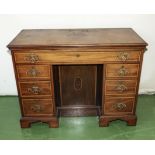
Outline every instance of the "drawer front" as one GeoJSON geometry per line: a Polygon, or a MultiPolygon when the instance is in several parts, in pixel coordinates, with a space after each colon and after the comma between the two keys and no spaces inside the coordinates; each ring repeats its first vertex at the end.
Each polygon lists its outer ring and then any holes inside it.
{"type": "Polygon", "coordinates": [[[124,113],[125,114],[132,114],[133,112],[134,107],[135,99],[134,97],[123,98],[113,97],[107,97],[105,98],[104,113],[107,114],[116,115],[124,113]]]}
{"type": "Polygon", "coordinates": [[[136,94],[136,90],[137,82],[136,80],[106,80],[105,83],[105,94],[108,95],[132,95],[130,94],[134,95],[136,94]]]}
{"type": "Polygon", "coordinates": [[[32,97],[32,96],[36,97],[39,96],[37,97],[42,96],[53,96],[53,84],[52,86],[51,82],[39,81],[37,82],[19,82],[20,93],[22,97],[32,97]]]}
{"type": "Polygon", "coordinates": [[[51,99],[38,99],[40,100],[36,99],[22,99],[22,104],[23,112],[24,116],[46,116],[53,115],[54,113],[54,101],[51,99]]]}
{"type": "Polygon", "coordinates": [[[114,78],[117,77],[115,78],[122,77],[138,77],[139,71],[139,64],[107,64],[106,67],[106,77],[110,77],[114,78]]]}
{"type": "Polygon", "coordinates": [[[119,62],[129,62],[140,61],[140,53],[139,51],[117,52],[113,51],[115,52],[80,52],[62,51],[48,51],[48,50],[45,52],[36,51],[24,52],[15,52],[14,54],[15,62],[18,63],[31,63],[35,64],[42,63],[64,64],[91,64],[89,63],[97,64],[101,64],[104,62],[112,62],[110,61],[119,62]]]}
{"type": "Polygon", "coordinates": [[[51,70],[49,65],[17,65],[16,67],[17,71],[17,75],[19,79],[50,79],[50,74],[51,70]]]}

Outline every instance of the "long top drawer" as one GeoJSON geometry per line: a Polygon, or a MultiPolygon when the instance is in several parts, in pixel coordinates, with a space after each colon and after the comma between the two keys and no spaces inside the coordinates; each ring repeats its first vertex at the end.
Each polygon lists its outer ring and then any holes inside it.
{"type": "Polygon", "coordinates": [[[140,61],[140,57],[141,53],[140,51],[124,51],[118,52],[112,51],[108,52],[96,51],[92,52],[86,51],[87,52],[78,51],[80,52],[70,51],[52,51],[48,50],[40,51],[42,50],[35,51],[31,50],[33,51],[25,52],[19,51],[14,53],[15,62],[18,63],[22,63],[29,64],[27,63],[34,64],[44,63],[63,64],[101,64],[104,62],[135,62],[140,61]]]}

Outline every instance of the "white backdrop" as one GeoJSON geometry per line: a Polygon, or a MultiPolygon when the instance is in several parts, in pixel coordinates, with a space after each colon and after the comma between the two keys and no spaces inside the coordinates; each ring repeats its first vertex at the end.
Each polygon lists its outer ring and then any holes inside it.
{"type": "Polygon", "coordinates": [[[11,57],[6,46],[22,29],[44,29],[49,28],[47,29],[54,28],[95,28],[130,27],[134,29],[149,45],[144,57],[143,67],[141,80],[140,85],[140,93],[155,93],[155,15],[0,15],[0,73],[0,95],[17,95],[17,93],[11,57]]]}

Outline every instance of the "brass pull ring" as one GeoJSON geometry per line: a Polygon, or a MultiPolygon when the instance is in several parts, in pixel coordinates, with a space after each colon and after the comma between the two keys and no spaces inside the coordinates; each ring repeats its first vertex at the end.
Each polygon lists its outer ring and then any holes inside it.
{"type": "Polygon", "coordinates": [[[42,105],[37,104],[35,104],[31,106],[31,110],[38,113],[44,110],[43,109],[41,106],[42,105]]]}
{"type": "Polygon", "coordinates": [[[116,86],[116,90],[120,92],[123,92],[127,90],[127,88],[124,84],[120,84],[116,86]]]}
{"type": "Polygon", "coordinates": [[[38,71],[33,67],[28,71],[26,73],[27,75],[33,77],[35,77],[39,75],[41,73],[38,71]]]}
{"type": "Polygon", "coordinates": [[[121,61],[125,61],[129,59],[129,54],[126,52],[120,52],[118,56],[116,57],[121,61]]]}
{"type": "Polygon", "coordinates": [[[35,63],[39,61],[39,56],[33,53],[28,55],[25,57],[25,60],[31,62],[31,63],[35,63]]]}
{"type": "Polygon", "coordinates": [[[37,94],[41,93],[41,89],[37,86],[33,86],[30,88],[28,88],[28,92],[30,93],[37,94]]]}
{"type": "Polygon", "coordinates": [[[125,109],[126,109],[127,105],[126,107],[126,104],[122,103],[116,103],[115,105],[114,103],[114,107],[113,105],[114,109],[116,109],[117,111],[121,111],[125,109]]]}
{"type": "Polygon", "coordinates": [[[124,66],[120,66],[122,67],[118,70],[118,75],[121,76],[125,76],[129,73],[125,67],[124,66]]]}

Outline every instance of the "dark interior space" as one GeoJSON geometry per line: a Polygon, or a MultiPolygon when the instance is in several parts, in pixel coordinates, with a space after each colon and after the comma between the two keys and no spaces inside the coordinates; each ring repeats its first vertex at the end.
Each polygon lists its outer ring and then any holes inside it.
{"type": "Polygon", "coordinates": [[[99,115],[99,113],[102,101],[102,83],[103,65],[54,65],[53,69],[55,96],[56,100],[56,104],[59,110],[59,114],[62,116],[92,116],[99,115]]]}

